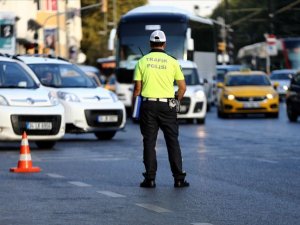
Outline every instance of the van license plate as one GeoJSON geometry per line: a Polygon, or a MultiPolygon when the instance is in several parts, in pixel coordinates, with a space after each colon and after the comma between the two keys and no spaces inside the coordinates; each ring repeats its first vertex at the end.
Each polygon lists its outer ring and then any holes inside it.
{"type": "Polygon", "coordinates": [[[118,120],[118,116],[114,115],[100,115],[102,116],[98,116],[98,122],[117,122],[118,120]]]}
{"type": "Polygon", "coordinates": [[[50,122],[26,122],[26,129],[31,130],[51,130],[52,128],[52,123],[50,122]]]}

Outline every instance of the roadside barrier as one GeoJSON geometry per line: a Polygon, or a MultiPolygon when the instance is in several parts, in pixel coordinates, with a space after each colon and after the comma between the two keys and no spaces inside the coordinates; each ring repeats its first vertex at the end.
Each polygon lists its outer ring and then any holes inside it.
{"type": "Polygon", "coordinates": [[[22,137],[21,145],[20,150],[20,155],[18,163],[18,166],[14,168],[10,168],[10,172],[21,173],[28,173],[39,172],[42,170],[38,167],[33,167],[31,158],[30,149],[26,132],[24,130],[22,137]]]}

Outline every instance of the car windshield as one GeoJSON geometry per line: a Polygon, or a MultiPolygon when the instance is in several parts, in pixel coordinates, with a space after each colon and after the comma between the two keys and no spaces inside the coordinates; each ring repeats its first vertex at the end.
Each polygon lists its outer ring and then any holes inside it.
{"type": "Polygon", "coordinates": [[[226,86],[267,86],[271,85],[270,81],[269,80],[266,76],[267,75],[228,75],[230,76],[225,76],[227,77],[226,82],[226,86]]]}
{"type": "MultiPolygon", "coordinates": [[[[200,83],[197,70],[194,68],[183,68],[182,71],[184,75],[185,79],[186,85],[200,85],[200,83]]],[[[177,85],[176,81],[174,81],[174,85],[177,85]]]]}
{"type": "Polygon", "coordinates": [[[295,74],[291,73],[273,73],[272,75],[271,73],[270,79],[273,80],[290,80],[293,76],[295,74]]]}
{"type": "Polygon", "coordinates": [[[41,83],[46,86],[50,87],[65,88],[73,87],[80,88],[93,88],[97,86],[84,72],[74,65],[70,64],[29,64],[30,67],[38,77],[41,83]]]}
{"type": "Polygon", "coordinates": [[[30,75],[22,66],[15,62],[0,61],[0,88],[25,88],[32,89],[39,88],[37,84],[30,75]]]}
{"type": "Polygon", "coordinates": [[[198,85],[200,84],[198,74],[196,69],[194,68],[189,68],[191,69],[185,68],[182,69],[185,79],[186,85],[198,85]]]}

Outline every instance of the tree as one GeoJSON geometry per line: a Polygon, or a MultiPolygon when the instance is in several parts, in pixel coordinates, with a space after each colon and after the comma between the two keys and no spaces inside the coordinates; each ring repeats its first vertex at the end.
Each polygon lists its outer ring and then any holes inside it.
{"type": "Polygon", "coordinates": [[[262,0],[258,1],[248,0],[223,0],[210,16],[215,19],[219,17],[225,18],[225,22],[235,31],[232,34],[232,42],[235,47],[234,51],[236,56],[238,49],[244,46],[258,42],[265,41],[264,34],[267,33],[274,33],[278,38],[285,37],[291,37],[300,36],[300,14],[296,7],[300,7],[300,0],[262,0]]]}
{"type": "MultiPolygon", "coordinates": [[[[101,7],[88,10],[82,11],[81,15],[82,19],[82,27],[83,37],[81,43],[81,49],[83,53],[87,55],[86,64],[95,65],[97,58],[106,57],[110,56],[112,53],[107,49],[108,43],[108,39],[110,30],[114,27],[112,23],[114,19],[113,9],[113,5],[114,1],[116,6],[116,22],[118,22],[121,16],[125,13],[132,9],[147,3],[147,0],[126,0],[128,1],[116,0],[107,0],[107,13],[101,12],[101,7]]],[[[81,0],[81,7],[91,5],[102,1],[100,0],[81,0]]]]}

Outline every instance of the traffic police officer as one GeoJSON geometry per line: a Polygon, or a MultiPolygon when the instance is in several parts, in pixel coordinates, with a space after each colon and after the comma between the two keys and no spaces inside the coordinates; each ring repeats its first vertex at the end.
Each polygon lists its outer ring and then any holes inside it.
{"type": "Polygon", "coordinates": [[[174,187],[186,187],[190,185],[185,179],[186,174],[182,169],[182,160],[181,151],[178,139],[178,127],[176,107],[174,103],[175,94],[174,93],[174,80],[176,80],[178,87],[178,91],[176,96],[177,100],[181,100],[186,90],[186,86],[183,73],[177,60],[165,53],[166,39],[164,32],[160,30],[155,30],[150,37],[150,43],[151,51],[140,59],[135,67],[134,78],[135,84],[133,96],[134,100],[138,96],[142,96],[142,102],[140,110],[140,128],[143,138],[143,160],[145,167],[145,171],[143,175],[145,179],[140,185],[140,187],[154,188],[156,186],[155,181],[157,166],[156,151],[155,149],[158,131],[159,127],[163,131],[168,152],[170,166],[174,179],[174,187]]]}

